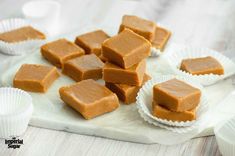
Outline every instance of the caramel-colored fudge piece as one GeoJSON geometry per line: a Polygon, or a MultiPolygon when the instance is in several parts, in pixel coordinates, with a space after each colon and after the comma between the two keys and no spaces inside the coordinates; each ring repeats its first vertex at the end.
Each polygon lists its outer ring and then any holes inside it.
{"type": "Polygon", "coordinates": [[[97,30],[92,32],[91,32],[81,35],[77,37],[76,38],[75,43],[84,49],[87,55],[88,54],[93,53],[97,55],[98,57],[101,53],[101,46],[104,41],[110,37],[103,31],[101,30],[97,30]]]}
{"type": "Polygon", "coordinates": [[[171,32],[161,27],[156,27],[156,29],[153,41],[152,42],[152,46],[161,51],[163,51],[167,42],[169,39],[171,35],[171,32]]]}
{"type": "Polygon", "coordinates": [[[196,119],[196,109],[189,110],[181,112],[177,112],[171,111],[167,109],[162,106],[159,105],[155,102],[153,102],[152,105],[152,112],[153,116],[155,116],[159,118],[173,121],[191,121],[196,119]]]}
{"type": "Polygon", "coordinates": [[[37,30],[30,26],[25,26],[27,27],[22,27],[11,31],[5,32],[0,34],[0,40],[10,43],[18,42],[27,40],[36,39],[45,39],[46,37],[43,33],[37,30]]]}
{"type": "Polygon", "coordinates": [[[26,91],[37,92],[46,92],[47,90],[52,84],[60,75],[56,68],[57,67],[52,67],[43,65],[27,64],[23,64],[16,74],[13,81],[13,85],[15,88],[19,88],[26,91]]]}
{"type": "Polygon", "coordinates": [[[140,36],[132,31],[130,30],[126,29],[119,34],[106,40],[102,45],[102,52],[103,56],[109,60],[109,61],[114,63],[118,65],[123,68],[129,68],[135,64],[139,63],[141,60],[149,56],[150,54],[151,43],[141,36],[140,36]]]}
{"type": "Polygon", "coordinates": [[[65,39],[60,39],[46,44],[41,47],[41,53],[43,57],[49,61],[49,62],[58,67],[61,68],[66,61],[73,58],[83,55],[85,53],[84,50],[75,44],[65,39]]]}
{"type": "Polygon", "coordinates": [[[86,119],[90,119],[103,114],[113,111],[117,108],[119,107],[119,102],[117,96],[104,86],[101,85],[95,81],[91,79],[87,80],[84,80],[77,83],[73,85],[66,87],[61,87],[59,91],[61,99],[67,104],[73,108],[77,111],[86,119]]]}
{"type": "Polygon", "coordinates": [[[156,84],[153,88],[153,97],[154,101],[160,105],[165,107],[170,110],[178,112],[186,111],[187,110],[191,110],[198,106],[199,102],[200,102],[201,92],[200,90],[182,81],[176,79],[172,79],[162,83],[156,84]]]}
{"type": "Polygon", "coordinates": [[[131,29],[131,30],[147,39],[147,40],[152,41],[154,38],[155,29],[156,25],[154,22],[140,18],[140,17],[129,15],[124,15],[122,19],[122,22],[119,29],[119,33],[123,31],[123,30],[127,28],[127,29],[131,29]]]}
{"type": "Polygon", "coordinates": [[[143,60],[141,62],[135,65],[130,68],[126,69],[120,68],[120,67],[109,62],[106,62],[103,69],[103,78],[105,82],[116,83],[125,84],[130,85],[141,86],[143,79],[146,67],[146,62],[147,61],[143,60]]]}
{"type": "Polygon", "coordinates": [[[206,56],[208,57],[194,58],[190,59],[186,59],[182,60],[181,64],[180,69],[189,73],[193,75],[211,74],[215,74],[220,75],[224,74],[224,70],[222,65],[214,58],[210,56],[206,56]]]}
{"type": "Polygon", "coordinates": [[[98,57],[104,62],[108,61],[107,58],[105,58],[102,54],[98,57]]]}
{"type": "Polygon", "coordinates": [[[104,64],[95,54],[92,54],[88,55],[83,55],[83,56],[72,59],[66,62],[65,63],[62,72],[70,77],[76,81],[80,81],[86,79],[94,79],[96,80],[102,78],[102,69],[104,65],[104,64]]]}
{"type": "MultiPolygon", "coordinates": [[[[130,104],[135,102],[136,101],[136,97],[138,92],[141,87],[139,86],[134,86],[123,84],[117,84],[106,82],[105,84],[107,88],[108,88],[116,94],[120,100],[124,102],[126,104],[130,104]]],[[[143,86],[144,84],[144,83],[150,79],[152,78],[146,74],[145,73],[144,78],[142,84],[143,86]]]]}

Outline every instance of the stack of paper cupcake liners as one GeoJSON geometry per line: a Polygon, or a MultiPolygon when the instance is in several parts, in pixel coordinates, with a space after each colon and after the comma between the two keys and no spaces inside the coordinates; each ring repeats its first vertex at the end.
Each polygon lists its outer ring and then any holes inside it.
{"type": "Polygon", "coordinates": [[[11,136],[17,136],[22,135],[25,131],[28,125],[31,116],[33,112],[32,98],[31,97],[28,93],[19,89],[4,87],[6,88],[0,88],[0,138],[7,138],[11,136]]]}
{"type": "Polygon", "coordinates": [[[235,154],[235,120],[235,116],[225,121],[224,121],[215,126],[214,131],[219,148],[220,152],[225,156],[234,156],[235,154]]]}

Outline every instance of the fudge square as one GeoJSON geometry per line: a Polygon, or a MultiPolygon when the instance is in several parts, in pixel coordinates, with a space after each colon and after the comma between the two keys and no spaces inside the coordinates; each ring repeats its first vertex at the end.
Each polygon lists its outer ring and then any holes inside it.
{"type": "Polygon", "coordinates": [[[120,68],[120,67],[109,62],[106,62],[103,69],[103,78],[105,82],[115,83],[131,85],[137,86],[141,86],[143,79],[146,67],[146,62],[147,61],[143,60],[141,62],[135,65],[130,68],[126,69],[120,68]]]}
{"type": "Polygon", "coordinates": [[[172,111],[180,112],[194,109],[199,104],[201,95],[201,91],[198,89],[182,81],[176,79],[173,79],[157,84],[153,87],[153,100],[160,105],[172,111]]]}
{"type": "Polygon", "coordinates": [[[46,37],[43,33],[37,30],[30,26],[26,26],[24,27],[23,27],[10,31],[2,33],[0,33],[0,40],[10,43],[23,41],[27,40],[36,39],[45,39],[46,37]]]}
{"type": "Polygon", "coordinates": [[[108,88],[116,94],[120,100],[124,102],[126,104],[130,104],[135,102],[136,101],[136,97],[139,90],[144,83],[150,79],[152,78],[149,75],[145,74],[143,80],[142,84],[141,86],[134,86],[123,84],[117,84],[106,82],[105,84],[107,88],[108,88]]]}
{"type": "Polygon", "coordinates": [[[65,39],[60,39],[46,44],[41,47],[41,52],[42,56],[46,59],[51,63],[56,66],[60,68],[63,66],[64,62],[68,60],[82,55],[85,53],[84,50],[72,42],[69,41],[65,39]]]}
{"type": "Polygon", "coordinates": [[[119,32],[120,32],[127,28],[130,29],[136,33],[142,36],[148,40],[151,41],[154,39],[154,36],[156,24],[154,22],[147,20],[141,18],[136,16],[130,15],[124,15],[122,19],[122,22],[119,28],[119,32]]]}
{"type": "Polygon", "coordinates": [[[174,121],[191,121],[196,119],[196,110],[194,107],[194,109],[181,112],[177,112],[171,111],[167,109],[162,106],[158,105],[157,103],[153,101],[152,106],[152,114],[157,117],[163,119],[174,121]]]}
{"type": "Polygon", "coordinates": [[[119,102],[117,96],[107,88],[106,87],[101,85],[95,81],[91,79],[87,79],[89,80],[84,80],[70,86],[60,88],[59,92],[60,94],[61,99],[67,104],[77,111],[86,119],[90,119],[103,114],[113,111],[117,108],[119,107],[119,102]]]}
{"type": "Polygon", "coordinates": [[[110,37],[102,30],[97,30],[92,32],[91,32],[81,35],[77,37],[76,36],[75,43],[84,49],[86,54],[94,53],[95,54],[98,56],[100,56],[101,52],[101,46],[104,41],[110,37]]]}
{"type": "Polygon", "coordinates": [[[23,64],[18,71],[15,76],[13,81],[13,85],[16,89],[17,88],[27,91],[36,92],[46,92],[47,90],[52,84],[60,75],[56,68],[56,67],[47,66],[43,65],[27,64],[23,64]]]}
{"type": "Polygon", "coordinates": [[[86,79],[94,79],[96,80],[102,78],[102,69],[104,65],[104,64],[95,54],[92,54],[88,55],[84,55],[70,60],[66,62],[65,62],[62,72],[76,81],[80,81],[86,79]]]}
{"type": "Polygon", "coordinates": [[[155,32],[153,41],[151,42],[153,47],[156,47],[154,48],[161,50],[159,51],[163,51],[165,47],[165,46],[169,39],[171,35],[171,32],[161,27],[156,27],[156,31],[155,32]]]}
{"type": "Polygon", "coordinates": [[[193,75],[208,74],[215,74],[220,75],[224,74],[224,70],[222,65],[214,58],[210,56],[206,56],[208,57],[194,58],[190,59],[186,59],[182,60],[181,64],[180,69],[189,73],[193,75]]]}
{"type": "Polygon", "coordinates": [[[128,29],[126,29],[119,34],[106,40],[102,45],[102,55],[110,61],[116,64],[125,69],[129,68],[135,64],[139,63],[141,60],[149,56],[150,55],[151,43],[141,36],[128,29]]]}
{"type": "Polygon", "coordinates": [[[104,62],[108,61],[107,58],[105,58],[102,54],[98,57],[104,62]]]}

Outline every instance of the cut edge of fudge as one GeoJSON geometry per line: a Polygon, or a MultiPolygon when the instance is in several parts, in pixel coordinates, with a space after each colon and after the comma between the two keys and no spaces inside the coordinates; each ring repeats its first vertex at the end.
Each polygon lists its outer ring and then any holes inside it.
{"type": "Polygon", "coordinates": [[[185,121],[183,122],[187,121],[191,121],[196,120],[196,111],[195,107],[194,109],[181,112],[176,112],[169,110],[166,108],[162,106],[161,106],[154,101],[152,103],[152,115],[157,117],[163,119],[174,121],[185,121]]]}
{"type": "Polygon", "coordinates": [[[109,60],[106,58],[101,54],[99,57],[101,61],[105,63],[106,62],[109,60]]]}
{"type": "Polygon", "coordinates": [[[147,74],[145,73],[143,81],[141,86],[134,86],[123,84],[117,84],[113,83],[105,82],[105,86],[108,88],[117,95],[120,100],[125,104],[130,104],[135,102],[136,101],[136,97],[139,90],[145,83],[146,82],[152,78],[147,74]],[[131,97],[127,97],[129,93],[129,96],[131,93],[131,97]],[[126,88],[126,92],[124,89],[122,88],[126,88]]]}
{"type": "Polygon", "coordinates": [[[109,62],[106,62],[103,68],[103,77],[104,81],[113,83],[117,83],[130,85],[141,86],[145,72],[146,68],[146,60],[142,60],[142,61],[137,64],[136,64],[130,68],[126,69],[124,69],[116,65],[109,62]],[[125,74],[126,78],[123,78],[125,74]],[[128,73],[125,73],[126,72],[128,73]]]}

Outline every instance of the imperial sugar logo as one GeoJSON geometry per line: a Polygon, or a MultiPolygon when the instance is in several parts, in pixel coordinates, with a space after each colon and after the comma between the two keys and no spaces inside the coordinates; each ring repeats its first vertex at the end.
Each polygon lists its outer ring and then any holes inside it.
{"type": "Polygon", "coordinates": [[[14,136],[15,137],[13,137],[10,139],[5,139],[5,144],[9,147],[7,148],[17,149],[15,148],[20,148],[21,145],[23,145],[23,139],[18,139],[20,138],[16,139],[18,138],[14,136]]]}

